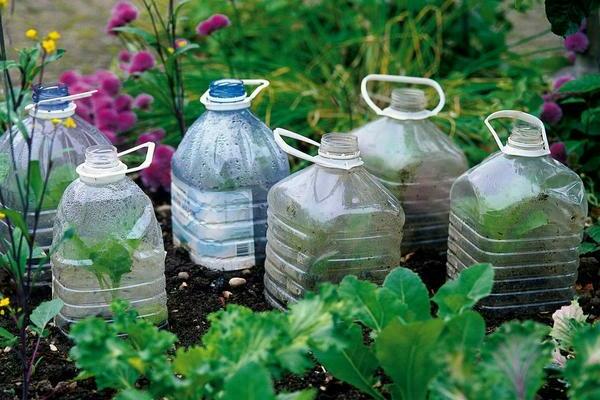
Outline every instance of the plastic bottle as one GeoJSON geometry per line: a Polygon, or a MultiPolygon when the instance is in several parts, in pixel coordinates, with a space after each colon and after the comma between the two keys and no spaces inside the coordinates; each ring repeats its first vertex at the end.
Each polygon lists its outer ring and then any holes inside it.
{"type": "Polygon", "coordinates": [[[358,137],[360,151],[367,170],[377,177],[400,201],[406,214],[406,220],[402,245],[402,253],[407,254],[420,249],[437,253],[445,253],[447,243],[450,188],[455,179],[467,169],[467,161],[461,150],[429,119],[438,113],[444,106],[445,98],[443,91],[438,83],[430,79],[387,75],[369,75],[363,79],[361,86],[362,96],[369,106],[381,117],[352,132],[358,137]],[[425,85],[433,87],[438,93],[440,102],[432,111],[426,110],[427,99],[423,91],[411,88],[393,89],[391,96],[391,105],[382,110],[372,101],[367,90],[367,84],[371,81],[379,81],[425,85]]]}
{"type": "Polygon", "coordinates": [[[148,197],[126,174],[143,169],[150,165],[155,147],[154,143],[146,143],[118,154],[113,146],[107,145],[92,146],[86,149],[86,162],[77,167],[78,178],[66,190],[58,208],[54,234],[52,262],[53,297],[62,299],[65,304],[55,321],[59,328],[67,331],[70,324],[88,316],[96,315],[111,319],[109,304],[116,298],[128,300],[142,316],[159,325],[166,325],[167,315],[164,268],[166,255],[160,227],[156,219],[152,203],[148,197]],[[148,148],[146,160],[139,167],[129,168],[120,161],[119,157],[145,147],[148,148]]]}
{"type": "Polygon", "coordinates": [[[265,295],[270,304],[283,309],[287,303],[296,301],[323,281],[338,282],[346,275],[351,274],[380,283],[390,270],[400,264],[402,233],[404,222],[404,213],[397,199],[363,167],[356,137],[350,134],[331,133],[323,136],[320,144],[295,133],[281,129],[275,129],[275,138],[280,147],[289,154],[315,163],[272,186],[268,196],[268,207],[267,256],[265,263],[265,295]],[[307,142],[320,148],[318,156],[312,157],[286,144],[280,136],[286,136],[307,142]]]}
{"type": "Polygon", "coordinates": [[[188,130],[172,159],[172,220],[174,244],[188,249],[193,262],[215,270],[238,270],[264,264],[266,224],[267,192],[274,183],[289,175],[289,164],[286,156],[275,144],[271,130],[250,111],[251,101],[270,83],[265,80],[245,80],[223,79],[211,83],[209,90],[202,95],[201,100],[207,110],[188,130]],[[244,85],[260,85],[247,97],[244,85]]]}
{"type": "MultiPolygon", "coordinates": [[[[68,89],[64,84],[46,86],[38,86],[33,89],[33,103],[25,108],[30,115],[21,122],[31,140],[31,155],[29,151],[25,135],[15,127],[10,133],[6,132],[0,140],[0,188],[2,206],[22,212],[26,211],[29,230],[31,234],[36,221],[35,211],[39,202],[35,195],[34,184],[30,184],[29,198],[25,200],[28,162],[31,162],[31,182],[43,182],[47,179],[47,184],[37,223],[35,243],[47,252],[52,241],[52,232],[58,204],[65,189],[77,176],[75,168],[84,161],[85,149],[89,146],[100,144],[109,145],[110,143],[100,131],[75,114],[76,104],[71,100],[90,96],[95,92],[90,92],[69,96],[68,89]],[[20,191],[17,181],[22,186],[20,191]],[[50,176],[48,170],[51,162],[50,176]]],[[[36,258],[33,263],[35,281],[33,285],[50,283],[50,262],[40,265],[36,258]]],[[[0,220],[0,236],[7,239],[9,233],[5,221],[0,220]]]]}
{"type": "Polygon", "coordinates": [[[482,309],[496,314],[525,313],[553,310],[572,300],[579,262],[578,249],[582,236],[587,209],[587,203],[583,183],[577,174],[551,157],[543,123],[537,117],[518,111],[507,110],[494,113],[484,120],[501,150],[458,178],[451,190],[451,207],[448,252],[448,275],[453,277],[471,264],[484,262],[494,264],[495,280],[492,294],[481,302],[482,309]],[[498,118],[517,119],[506,145],[502,143],[489,121],[498,118]]]}

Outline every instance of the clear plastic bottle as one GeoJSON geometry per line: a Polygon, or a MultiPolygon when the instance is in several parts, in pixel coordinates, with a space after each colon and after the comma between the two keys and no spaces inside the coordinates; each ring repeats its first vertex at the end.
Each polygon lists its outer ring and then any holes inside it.
{"type": "Polygon", "coordinates": [[[382,117],[351,132],[358,137],[360,151],[367,170],[378,178],[400,201],[406,215],[401,253],[407,254],[419,249],[437,252],[444,252],[447,244],[450,188],[457,177],[467,170],[467,162],[463,153],[429,118],[435,115],[443,108],[445,96],[439,84],[429,79],[386,75],[369,75],[362,80],[362,96],[375,112],[382,117]],[[396,89],[392,90],[390,107],[382,110],[373,103],[367,90],[368,81],[380,81],[429,85],[436,89],[441,100],[433,111],[426,110],[427,100],[424,91],[408,88],[396,89]]]}
{"type": "Polygon", "coordinates": [[[587,213],[587,203],[583,184],[578,175],[561,163],[551,158],[543,123],[535,117],[521,112],[508,110],[493,113],[485,121],[501,150],[458,178],[451,190],[451,207],[447,265],[449,277],[454,277],[463,269],[474,263],[492,263],[495,271],[495,281],[492,294],[481,302],[482,309],[495,313],[526,313],[553,310],[571,301],[575,293],[574,289],[579,261],[578,252],[587,213]],[[513,127],[507,145],[503,145],[488,121],[497,118],[511,118],[519,120],[513,127]]]}
{"type": "Polygon", "coordinates": [[[275,144],[271,130],[250,111],[251,100],[270,83],[264,80],[245,80],[223,79],[211,83],[210,88],[200,99],[208,110],[188,129],[172,160],[172,219],[174,243],[188,249],[193,262],[215,270],[239,270],[263,264],[266,238],[267,193],[273,184],[289,175],[289,164],[286,155],[275,144]],[[246,96],[245,85],[260,85],[250,96],[246,96]]]}
{"type": "MultiPolygon", "coordinates": [[[[69,96],[68,89],[64,84],[34,87],[33,99],[35,103],[27,107],[29,114],[22,122],[31,140],[31,155],[25,137],[16,127],[10,133],[6,132],[0,140],[0,165],[9,166],[4,175],[0,175],[1,199],[2,206],[23,212],[27,208],[27,222],[31,234],[36,220],[35,211],[37,204],[32,188],[27,202],[25,198],[28,162],[32,162],[32,180],[44,181],[48,177],[47,184],[37,224],[35,243],[47,252],[52,241],[52,231],[55,219],[57,206],[66,187],[77,178],[76,167],[84,161],[86,147],[100,144],[107,145],[111,144],[100,131],[75,114],[76,106],[72,99],[90,96],[91,92],[76,95],[66,99],[64,97],[69,96]],[[18,181],[23,189],[19,190],[18,181]],[[51,162],[50,176],[48,170],[51,162]]],[[[50,284],[50,262],[40,266],[34,284],[50,284]]],[[[0,219],[0,236],[6,238],[8,234],[7,224],[0,219]]],[[[34,269],[39,266],[38,260],[33,261],[34,269]]]]}
{"type": "Polygon", "coordinates": [[[276,142],[288,153],[315,163],[272,186],[268,196],[268,207],[267,256],[265,263],[265,296],[272,305],[283,309],[287,303],[296,301],[323,281],[338,282],[346,275],[351,274],[380,283],[390,270],[400,264],[402,233],[404,222],[404,213],[397,199],[363,167],[356,137],[350,134],[329,133],[323,136],[320,144],[295,133],[275,128],[276,142]],[[286,144],[281,135],[305,141],[319,147],[319,155],[315,157],[309,156],[286,144]]]}
{"type": "Polygon", "coordinates": [[[76,169],[80,177],[67,188],[58,208],[54,234],[52,261],[53,298],[59,298],[66,304],[54,321],[58,327],[66,332],[70,324],[89,316],[95,315],[110,319],[110,303],[117,298],[128,300],[142,316],[159,325],[166,325],[167,317],[165,282],[165,253],[161,230],[155,216],[153,206],[147,195],[130,179],[124,174],[145,168],[150,165],[154,149],[154,143],[146,143],[118,154],[113,146],[103,145],[89,147],[86,151],[86,161],[76,169]],[[144,147],[148,148],[146,161],[138,167],[129,169],[117,157],[144,147]]]}

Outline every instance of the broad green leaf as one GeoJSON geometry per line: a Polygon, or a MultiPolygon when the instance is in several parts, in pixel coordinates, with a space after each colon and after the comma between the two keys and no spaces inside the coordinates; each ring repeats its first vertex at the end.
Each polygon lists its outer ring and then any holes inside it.
{"type": "Polygon", "coordinates": [[[383,284],[384,287],[389,289],[397,295],[401,303],[407,305],[408,309],[406,320],[425,320],[431,318],[429,293],[426,287],[418,275],[409,269],[400,267],[391,271],[386,278],[383,284]]]}
{"type": "Polygon", "coordinates": [[[315,351],[314,353],[320,363],[324,365],[328,372],[338,379],[350,384],[374,398],[383,399],[383,397],[374,389],[374,385],[377,381],[375,373],[378,366],[378,362],[374,354],[372,354],[371,349],[363,343],[363,338],[362,331],[358,325],[352,324],[347,331],[345,335],[347,341],[346,346],[342,349],[330,348],[324,351],[315,351]]]}
{"type": "Polygon", "coordinates": [[[10,346],[14,346],[17,342],[18,338],[3,327],[0,327],[0,346],[3,347],[10,346]]]}
{"type": "Polygon", "coordinates": [[[418,321],[406,324],[396,321],[391,322],[379,335],[375,340],[375,348],[376,356],[387,375],[392,379],[393,383],[391,390],[393,399],[414,400],[426,400],[429,384],[438,372],[439,368],[436,363],[437,355],[435,350],[438,344],[440,336],[444,327],[444,322],[438,318],[425,321],[418,321]]]}
{"type": "Polygon", "coordinates": [[[574,80],[567,82],[560,87],[559,92],[566,93],[564,92],[583,93],[592,92],[600,90],[600,74],[588,74],[574,80]]]}
{"type": "Polygon", "coordinates": [[[146,391],[130,388],[119,393],[115,396],[115,400],[152,400],[155,398],[151,394],[146,391]]]}
{"type": "Polygon", "coordinates": [[[390,290],[384,287],[380,288],[373,283],[366,281],[359,280],[354,276],[347,276],[341,281],[338,291],[340,297],[350,303],[351,311],[355,318],[376,332],[379,332],[391,321],[406,313],[406,307],[403,307],[396,295],[390,290]]]}
{"type": "Polygon", "coordinates": [[[600,324],[597,323],[593,325],[586,325],[580,328],[573,338],[573,346],[575,357],[568,359],[564,373],[569,385],[568,393],[571,400],[596,400],[600,398],[600,356],[600,324]]]}
{"type": "Polygon", "coordinates": [[[592,238],[595,242],[600,244],[600,223],[596,223],[585,230],[586,234],[592,238]]]}
{"type": "Polygon", "coordinates": [[[494,273],[491,264],[476,264],[462,271],[456,279],[446,282],[438,291],[432,299],[438,306],[438,316],[445,318],[458,314],[474,306],[477,302],[491,293],[493,282],[494,273]]]}
{"type": "Polygon", "coordinates": [[[548,327],[532,321],[524,322],[510,322],[503,325],[495,332],[487,338],[483,347],[481,369],[493,398],[508,398],[518,400],[533,400],[544,381],[545,374],[544,369],[551,361],[552,344],[544,340],[549,331],[548,327]]]}
{"type": "Polygon", "coordinates": [[[308,389],[304,390],[290,393],[281,393],[276,396],[277,400],[312,400],[316,398],[317,393],[315,389],[308,389]]]}
{"type": "Polygon", "coordinates": [[[585,132],[591,136],[596,136],[600,135],[600,107],[595,108],[589,108],[584,111],[581,115],[581,123],[585,132]]]}
{"type": "Polygon", "coordinates": [[[541,210],[534,210],[533,212],[529,213],[525,219],[515,226],[514,231],[515,235],[519,237],[523,236],[536,229],[540,227],[544,226],[548,224],[549,220],[545,212],[541,210]]]}
{"type": "Polygon", "coordinates": [[[453,353],[460,353],[464,355],[473,354],[479,350],[482,344],[485,336],[485,322],[482,316],[478,313],[472,310],[466,310],[465,312],[450,319],[446,325],[446,331],[444,337],[444,348],[453,353]]]}
{"type": "Polygon", "coordinates": [[[585,242],[581,243],[578,249],[578,251],[579,255],[583,255],[596,252],[596,251],[600,250],[600,245],[593,243],[588,242],[585,242]]]}
{"type": "Polygon", "coordinates": [[[61,310],[64,304],[63,300],[57,299],[52,300],[43,302],[34,309],[31,314],[30,317],[31,322],[41,331],[44,330],[48,322],[56,316],[61,310]]]}
{"type": "Polygon", "coordinates": [[[273,385],[268,370],[259,364],[255,363],[248,363],[240,368],[234,375],[226,379],[223,390],[223,394],[220,398],[223,400],[268,400],[275,399],[273,385]]]}

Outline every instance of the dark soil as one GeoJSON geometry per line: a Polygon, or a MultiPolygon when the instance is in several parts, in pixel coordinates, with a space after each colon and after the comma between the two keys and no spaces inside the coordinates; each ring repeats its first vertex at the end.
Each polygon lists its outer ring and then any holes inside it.
{"type": "MultiPolygon", "coordinates": [[[[229,273],[215,272],[193,265],[184,251],[172,248],[170,218],[170,208],[163,197],[155,196],[157,216],[163,228],[167,258],[166,269],[169,317],[169,330],[177,335],[181,346],[187,346],[197,343],[202,335],[208,328],[207,315],[222,308],[228,303],[240,304],[258,311],[270,309],[263,296],[262,270],[258,269],[229,273]],[[229,287],[228,280],[236,275],[247,279],[246,284],[238,288],[229,287]],[[185,279],[179,277],[179,272],[185,272],[190,276],[185,279]],[[226,300],[223,294],[224,290],[232,293],[226,300]]],[[[70,341],[52,327],[50,336],[42,340],[40,353],[43,358],[33,377],[31,398],[42,399],[109,399],[114,394],[109,391],[98,391],[92,379],[75,381],[78,372],[68,357],[70,341]]],[[[318,399],[363,399],[368,398],[350,386],[332,378],[320,365],[302,377],[288,376],[277,383],[277,389],[288,391],[312,387],[318,390],[318,399]]],[[[599,262],[594,258],[582,258],[578,288],[581,304],[586,312],[596,319],[600,314],[600,283],[598,279],[599,262]]],[[[405,265],[419,273],[433,293],[445,281],[445,259],[439,256],[430,257],[426,254],[414,253],[405,257],[405,265]]],[[[0,399],[18,399],[21,381],[19,362],[14,350],[0,348],[0,399]]],[[[541,399],[561,399],[566,397],[563,385],[558,380],[552,380],[540,392],[541,399]]],[[[37,289],[35,304],[50,297],[50,288],[37,289]]],[[[549,315],[539,315],[535,318],[547,322],[552,319],[549,315]]],[[[9,320],[2,318],[0,325],[11,329],[9,320]]],[[[8,292],[7,283],[0,284],[0,292],[8,292]]],[[[493,326],[498,321],[487,321],[493,326]]]]}

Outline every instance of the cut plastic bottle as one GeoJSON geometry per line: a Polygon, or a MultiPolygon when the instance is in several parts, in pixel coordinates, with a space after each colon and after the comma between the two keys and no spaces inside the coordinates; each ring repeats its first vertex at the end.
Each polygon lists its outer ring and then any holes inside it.
{"type": "Polygon", "coordinates": [[[458,178],[451,190],[451,207],[447,265],[449,277],[454,277],[462,270],[475,263],[491,263],[496,274],[492,294],[481,302],[482,309],[495,314],[521,314],[555,310],[573,299],[579,261],[578,248],[582,238],[587,209],[587,203],[583,183],[577,174],[551,157],[543,123],[534,116],[518,111],[507,110],[493,113],[485,121],[501,150],[458,178]],[[501,141],[489,121],[497,118],[517,119],[505,146],[501,141]]]}
{"type": "Polygon", "coordinates": [[[70,325],[88,316],[98,316],[111,320],[110,303],[117,298],[127,300],[143,317],[158,325],[165,325],[167,321],[165,282],[165,251],[160,227],[156,219],[153,206],[149,198],[126,174],[148,167],[152,159],[155,143],[145,143],[132,149],[118,154],[113,146],[103,145],[89,147],[86,151],[86,161],[76,169],[80,177],[67,188],[59,205],[54,230],[52,266],[53,298],[60,298],[65,304],[55,320],[56,325],[64,331],[68,331],[70,325]],[[148,148],[148,153],[144,163],[134,168],[128,168],[118,157],[141,148],[148,148]]]}
{"type": "Polygon", "coordinates": [[[467,161],[461,150],[429,118],[437,114],[444,107],[445,97],[441,87],[431,79],[385,75],[369,75],[363,79],[361,87],[364,100],[381,117],[353,131],[358,138],[360,151],[367,170],[378,178],[400,201],[406,214],[402,253],[407,254],[420,249],[441,254],[446,250],[449,214],[450,188],[457,177],[467,170],[467,161]],[[436,90],[440,98],[438,105],[431,111],[426,109],[427,99],[423,90],[409,88],[393,89],[390,106],[382,110],[370,99],[366,84],[371,81],[428,85],[436,90]]]}
{"type": "MultiPolygon", "coordinates": [[[[92,92],[69,96],[68,89],[64,84],[34,87],[33,96],[34,103],[26,107],[30,115],[22,123],[31,141],[31,155],[28,148],[25,135],[15,126],[11,132],[6,132],[0,140],[0,202],[1,206],[22,212],[26,211],[26,219],[31,235],[36,219],[35,211],[41,200],[41,211],[37,220],[35,244],[47,252],[52,241],[52,231],[56,215],[56,209],[67,186],[77,178],[76,167],[84,161],[86,148],[95,145],[111,145],[100,131],[75,114],[76,106],[72,99],[92,96],[92,92]],[[46,178],[47,182],[43,200],[36,195],[37,188],[42,188],[46,178]],[[31,166],[31,173],[28,197],[27,194],[27,170],[29,162],[31,166]]],[[[50,284],[50,262],[40,265],[41,260],[35,259],[33,263],[35,281],[33,285],[50,284]]],[[[6,221],[0,219],[0,236],[8,240],[9,231],[6,221]]]]}
{"type": "Polygon", "coordinates": [[[250,111],[251,102],[270,82],[263,80],[246,80],[224,79],[213,82],[201,99],[207,110],[188,130],[172,159],[172,219],[174,244],[187,248],[194,263],[216,270],[237,270],[263,265],[266,237],[267,193],[271,186],[289,174],[289,165],[287,157],[275,144],[271,130],[250,111]],[[244,85],[260,85],[251,95],[247,97],[244,85]]]}
{"type": "Polygon", "coordinates": [[[400,265],[401,254],[402,228],[404,224],[404,213],[397,199],[373,176],[365,169],[361,160],[356,137],[350,134],[329,133],[323,136],[320,144],[295,133],[281,129],[275,129],[275,138],[282,149],[292,155],[309,161],[315,164],[292,175],[273,186],[268,195],[268,224],[265,269],[265,296],[271,305],[283,309],[288,303],[297,301],[322,282],[338,282],[345,276],[351,274],[380,283],[392,268],[400,265]],[[318,156],[312,157],[288,145],[280,136],[286,136],[307,142],[319,147],[318,156]]]}

